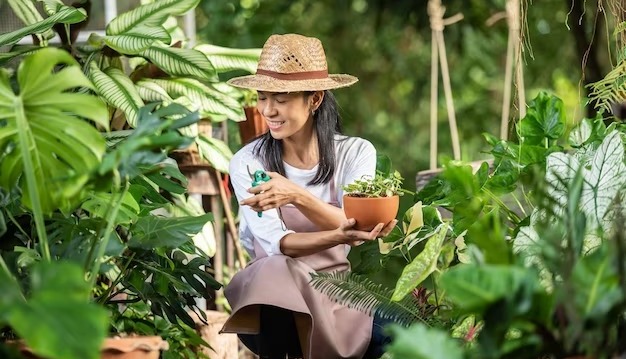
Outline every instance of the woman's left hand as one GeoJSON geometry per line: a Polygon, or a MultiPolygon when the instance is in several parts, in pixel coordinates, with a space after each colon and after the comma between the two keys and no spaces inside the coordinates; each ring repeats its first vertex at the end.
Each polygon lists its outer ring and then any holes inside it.
{"type": "Polygon", "coordinates": [[[278,173],[274,172],[266,172],[271,179],[269,181],[248,189],[248,192],[253,194],[253,196],[242,201],[240,205],[250,206],[253,211],[260,212],[280,207],[294,202],[296,197],[303,189],[278,173]]]}

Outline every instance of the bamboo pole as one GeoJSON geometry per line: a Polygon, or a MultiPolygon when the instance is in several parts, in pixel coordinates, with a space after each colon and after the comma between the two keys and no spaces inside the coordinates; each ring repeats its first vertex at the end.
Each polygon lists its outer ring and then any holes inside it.
{"type": "Polygon", "coordinates": [[[230,236],[226,236],[232,240],[239,263],[240,270],[244,268],[246,264],[245,258],[240,244],[238,238],[237,231],[231,208],[230,203],[226,195],[225,190],[222,184],[222,178],[220,172],[216,170],[215,174],[218,184],[222,205],[223,206],[227,224],[230,236]]]}

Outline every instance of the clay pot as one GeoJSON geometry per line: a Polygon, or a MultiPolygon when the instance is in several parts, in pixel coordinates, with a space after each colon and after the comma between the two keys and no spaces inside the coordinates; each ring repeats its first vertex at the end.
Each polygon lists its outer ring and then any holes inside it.
{"type": "Polygon", "coordinates": [[[245,107],[244,110],[246,117],[246,121],[238,122],[239,129],[241,142],[242,144],[246,144],[252,140],[268,131],[268,127],[265,120],[256,107],[245,107]]]}
{"type": "Polygon", "coordinates": [[[372,198],[354,197],[345,195],[343,198],[343,208],[347,218],[354,218],[356,222],[355,228],[360,230],[371,231],[377,224],[382,223],[386,224],[396,218],[399,207],[399,196],[372,198]]]}
{"type": "MultiPolygon", "coordinates": [[[[158,359],[162,350],[167,350],[169,347],[168,343],[158,336],[138,336],[134,337],[114,338],[106,338],[102,346],[101,355],[101,359],[158,359]]],[[[21,343],[16,343],[19,350],[24,357],[28,359],[40,359],[40,357],[34,355],[30,349],[21,343]]]]}
{"type": "Polygon", "coordinates": [[[160,355],[161,350],[167,350],[169,347],[168,343],[158,336],[144,336],[140,337],[107,338],[104,343],[102,349],[102,359],[158,359],[160,355]]]}

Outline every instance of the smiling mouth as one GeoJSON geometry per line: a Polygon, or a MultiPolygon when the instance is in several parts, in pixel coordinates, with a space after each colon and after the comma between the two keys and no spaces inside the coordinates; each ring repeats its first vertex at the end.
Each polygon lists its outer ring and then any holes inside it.
{"type": "Polygon", "coordinates": [[[268,119],[267,123],[269,128],[272,129],[276,129],[281,127],[285,122],[286,121],[269,121],[268,119]]]}

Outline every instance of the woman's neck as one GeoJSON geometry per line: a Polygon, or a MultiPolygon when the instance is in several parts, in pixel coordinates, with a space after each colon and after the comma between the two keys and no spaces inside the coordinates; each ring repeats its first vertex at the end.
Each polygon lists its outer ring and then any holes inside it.
{"type": "Polygon", "coordinates": [[[309,136],[302,136],[299,138],[295,138],[291,137],[283,140],[283,161],[294,167],[301,169],[311,169],[319,163],[319,153],[317,137],[314,131],[313,134],[309,136]]]}

